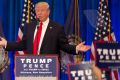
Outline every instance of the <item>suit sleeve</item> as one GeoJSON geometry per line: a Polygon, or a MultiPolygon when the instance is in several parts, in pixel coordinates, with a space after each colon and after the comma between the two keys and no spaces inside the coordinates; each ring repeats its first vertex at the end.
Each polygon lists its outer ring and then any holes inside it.
{"type": "Polygon", "coordinates": [[[10,42],[8,41],[6,46],[6,50],[9,51],[19,51],[26,50],[26,41],[27,35],[26,37],[27,29],[27,25],[25,29],[24,27],[24,31],[22,40],[18,42],[10,42]]]}
{"type": "Polygon", "coordinates": [[[60,49],[68,53],[72,54],[76,54],[76,46],[75,45],[71,45],[68,43],[68,39],[67,39],[63,28],[60,28],[59,37],[59,41],[60,49]]]}

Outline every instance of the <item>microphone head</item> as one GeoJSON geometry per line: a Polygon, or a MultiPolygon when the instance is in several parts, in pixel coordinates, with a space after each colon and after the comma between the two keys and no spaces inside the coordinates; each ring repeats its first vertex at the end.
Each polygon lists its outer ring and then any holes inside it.
{"type": "Polygon", "coordinates": [[[36,19],[37,21],[37,25],[39,25],[40,20],[38,18],[36,19]]]}

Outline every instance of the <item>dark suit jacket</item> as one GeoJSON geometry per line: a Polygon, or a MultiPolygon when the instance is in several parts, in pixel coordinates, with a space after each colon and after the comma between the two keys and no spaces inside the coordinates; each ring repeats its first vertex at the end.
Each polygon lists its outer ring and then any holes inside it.
{"type": "MultiPolygon", "coordinates": [[[[64,32],[63,27],[62,27],[58,24],[50,20],[50,22],[49,23],[44,37],[43,40],[40,51],[42,52],[40,54],[44,53],[45,55],[45,53],[48,54],[53,54],[60,53],[60,50],[62,50],[66,52],[71,53],[75,52],[75,46],[70,45],[69,46],[68,41],[64,32]]],[[[37,21],[34,21],[28,24],[26,24],[24,32],[24,35],[21,41],[19,42],[8,42],[7,45],[6,50],[11,50],[15,51],[19,50],[18,51],[22,50],[26,50],[28,52],[26,53],[32,54],[33,50],[32,52],[33,46],[33,41],[35,28],[37,24],[37,21]]]]}

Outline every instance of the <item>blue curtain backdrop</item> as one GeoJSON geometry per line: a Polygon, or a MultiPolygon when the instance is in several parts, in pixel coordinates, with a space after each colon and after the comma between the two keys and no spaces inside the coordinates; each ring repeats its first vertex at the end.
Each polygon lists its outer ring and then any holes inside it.
{"type": "MultiPolygon", "coordinates": [[[[22,12],[23,0],[0,0],[0,15],[2,22],[3,29],[4,33],[6,39],[10,41],[15,41],[18,33],[18,28],[20,24],[20,20],[22,12]]],[[[11,80],[14,80],[14,53],[13,52],[9,52],[10,62],[10,72],[11,80]]]]}
{"type": "MultiPolygon", "coordinates": [[[[2,20],[3,27],[5,36],[7,40],[12,41],[16,41],[17,36],[18,32],[18,29],[20,25],[22,13],[23,4],[24,0],[0,0],[0,17],[2,20]]],[[[99,0],[79,0],[80,18],[80,31],[82,36],[82,40],[86,41],[86,45],[87,44],[91,45],[92,40],[93,40],[95,28],[96,18],[96,11],[98,7],[99,0]]],[[[59,23],[64,26],[64,24],[66,20],[70,4],[71,0],[34,0],[35,3],[39,1],[47,1],[50,5],[51,12],[50,17],[53,20],[59,23]]],[[[114,31],[117,41],[120,41],[120,8],[120,0],[108,0],[109,2],[109,7],[111,15],[112,27],[114,31]]],[[[11,79],[14,80],[14,76],[13,72],[14,68],[14,56],[13,52],[10,52],[9,55],[11,63],[11,79]]],[[[90,59],[89,56],[90,55],[89,50],[86,54],[86,60],[88,60],[90,59]]],[[[63,80],[65,80],[64,78],[63,80]]]]}

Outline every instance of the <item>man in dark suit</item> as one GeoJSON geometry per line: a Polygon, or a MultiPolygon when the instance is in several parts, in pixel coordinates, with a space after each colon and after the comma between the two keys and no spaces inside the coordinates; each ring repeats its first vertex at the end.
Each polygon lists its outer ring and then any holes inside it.
{"type": "Polygon", "coordinates": [[[35,7],[36,16],[37,20],[25,25],[24,34],[24,35],[21,41],[19,42],[9,42],[7,41],[3,38],[1,38],[0,45],[5,47],[7,51],[8,50],[12,50],[16,51],[25,50],[30,54],[34,53],[35,54],[39,55],[40,54],[53,54],[60,53],[60,50],[62,50],[69,53],[74,53],[78,51],[80,51],[84,52],[91,48],[90,47],[86,45],[84,45],[84,42],[81,43],[76,46],[77,45],[70,45],[69,46],[68,41],[64,32],[63,27],[57,23],[49,19],[50,10],[49,7],[48,3],[44,2],[40,2],[36,4],[35,7]],[[39,23],[42,27],[42,29],[39,32],[38,25],[39,23]],[[37,35],[40,34],[39,36],[37,35]]]}

